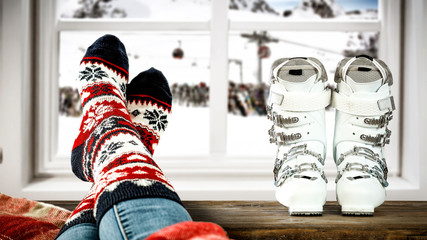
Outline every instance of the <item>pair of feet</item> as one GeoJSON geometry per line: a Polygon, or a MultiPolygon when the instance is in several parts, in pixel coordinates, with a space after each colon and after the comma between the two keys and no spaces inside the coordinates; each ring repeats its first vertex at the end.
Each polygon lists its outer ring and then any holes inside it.
{"type": "Polygon", "coordinates": [[[130,199],[148,197],[166,198],[181,203],[174,189],[152,158],[155,149],[168,124],[168,116],[171,112],[172,97],[167,80],[160,71],[152,68],[138,75],[128,84],[128,60],[125,47],[119,39],[112,35],[106,35],[96,40],[87,50],[80,64],[80,71],[77,81],[83,109],[81,126],[73,147],[71,163],[74,174],[84,181],[92,182],[93,186],[87,195],[71,215],[61,232],[77,224],[84,223],[98,223],[106,211],[118,203],[130,199]]]}
{"type": "Polygon", "coordinates": [[[326,178],[323,171],[326,149],[325,108],[331,104],[336,110],[333,154],[338,172],[336,180],[336,193],[338,201],[341,205],[343,214],[357,214],[372,215],[375,208],[384,202],[387,183],[387,168],[383,153],[383,147],[389,141],[390,133],[387,126],[394,108],[393,98],[390,93],[392,82],[391,72],[383,61],[367,56],[359,56],[352,58],[345,58],[338,65],[335,76],[336,88],[333,92],[326,85],[327,78],[325,70],[321,62],[314,58],[285,58],[276,60],[272,67],[272,77],[267,109],[269,119],[274,123],[269,132],[271,142],[277,145],[276,159],[274,173],[277,200],[288,207],[291,215],[321,215],[326,201],[326,178]]]}

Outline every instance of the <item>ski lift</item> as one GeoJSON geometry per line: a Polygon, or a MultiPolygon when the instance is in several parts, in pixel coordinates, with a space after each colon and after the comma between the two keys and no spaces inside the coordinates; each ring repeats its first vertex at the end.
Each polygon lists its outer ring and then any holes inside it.
{"type": "Polygon", "coordinates": [[[182,59],[184,55],[184,52],[181,47],[181,41],[179,40],[178,42],[179,46],[173,50],[172,55],[174,59],[182,59]]]}
{"type": "Polygon", "coordinates": [[[262,46],[259,46],[257,53],[259,58],[268,58],[270,56],[271,52],[270,48],[269,47],[265,45],[260,45],[262,46]]]}

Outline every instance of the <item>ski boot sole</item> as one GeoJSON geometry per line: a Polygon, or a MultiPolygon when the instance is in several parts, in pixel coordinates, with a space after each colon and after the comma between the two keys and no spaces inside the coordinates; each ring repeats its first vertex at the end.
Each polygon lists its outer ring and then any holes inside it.
{"type": "Polygon", "coordinates": [[[374,214],[374,207],[358,207],[342,206],[341,211],[343,216],[373,216],[374,214]]]}
{"type": "Polygon", "coordinates": [[[289,206],[288,211],[291,216],[322,216],[323,212],[323,206],[318,206],[320,207],[290,207],[289,206]]]}

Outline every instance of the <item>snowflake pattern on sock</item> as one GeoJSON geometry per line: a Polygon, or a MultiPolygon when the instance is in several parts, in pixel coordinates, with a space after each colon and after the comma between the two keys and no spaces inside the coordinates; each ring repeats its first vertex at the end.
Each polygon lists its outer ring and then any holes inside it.
{"type": "Polygon", "coordinates": [[[158,110],[154,109],[152,111],[148,110],[145,111],[144,116],[143,118],[148,120],[149,121],[148,124],[154,129],[152,130],[161,131],[165,131],[166,128],[168,123],[167,118],[167,114],[165,114],[162,110],[158,110]]]}
{"type": "Polygon", "coordinates": [[[94,65],[89,65],[91,66],[87,66],[83,71],[80,71],[80,75],[81,74],[79,77],[80,81],[84,81],[85,80],[88,82],[92,80],[92,79],[95,80],[95,79],[102,80],[103,77],[108,77],[107,73],[104,71],[103,71],[101,67],[94,65]]]}

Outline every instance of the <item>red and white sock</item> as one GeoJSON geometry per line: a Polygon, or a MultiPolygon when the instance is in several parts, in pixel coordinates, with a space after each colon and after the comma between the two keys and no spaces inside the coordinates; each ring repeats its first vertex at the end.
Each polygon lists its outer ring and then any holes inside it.
{"type": "Polygon", "coordinates": [[[127,86],[127,107],[134,125],[140,133],[141,139],[148,148],[149,151],[153,154],[162,134],[163,134],[168,124],[168,117],[171,113],[172,97],[168,82],[162,73],[154,68],[151,68],[137,75],[127,86]]]}

